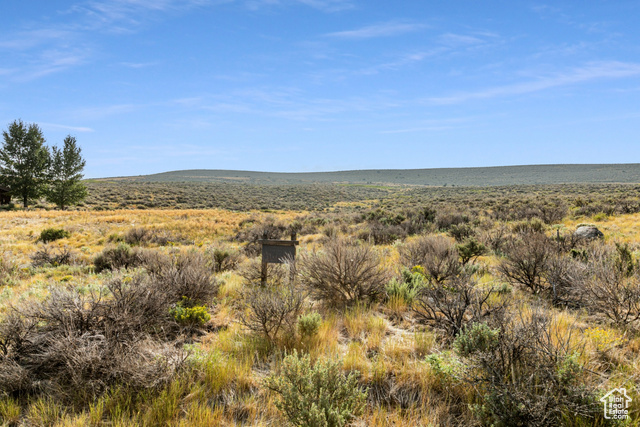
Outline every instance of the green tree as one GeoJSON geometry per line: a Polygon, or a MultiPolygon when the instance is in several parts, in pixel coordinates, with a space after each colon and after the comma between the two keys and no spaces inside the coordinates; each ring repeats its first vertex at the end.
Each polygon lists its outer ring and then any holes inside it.
{"type": "Polygon", "coordinates": [[[87,188],[81,181],[83,177],[82,172],[86,163],[81,154],[81,150],[76,143],[76,138],[69,135],[64,139],[64,146],[61,150],[53,146],[49,174],[49,185],[46,196],[48,201],[56,204],[59,208],[63,210],[68,206],[82,201],[87,196],[87,188]]]}
{"type": "Polygon", "coordinates": [[[3,131],[4,142],[0,152],[0,184],[9,188],[12,194],[21,198],[25,209],[30,201],[36,199],[43,195],[46,189],[47,177],[50,155],[48,148],[44,145],[45,141],[41,129],[35,124],[25,124],[21,120],[17,120],[8,125],[8,131],[3,131]]]}

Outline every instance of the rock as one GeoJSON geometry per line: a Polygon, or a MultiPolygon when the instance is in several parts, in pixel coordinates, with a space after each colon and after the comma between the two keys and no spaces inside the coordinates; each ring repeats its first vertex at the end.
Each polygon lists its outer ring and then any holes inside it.
{"type": "Polygon", "coordinates": [[[581,238],[589,239],[602,238],[605,236],[597,227],[593,226],[588,226],[586,225],[578,227],[574,233],[574,236],[581,238]]]}

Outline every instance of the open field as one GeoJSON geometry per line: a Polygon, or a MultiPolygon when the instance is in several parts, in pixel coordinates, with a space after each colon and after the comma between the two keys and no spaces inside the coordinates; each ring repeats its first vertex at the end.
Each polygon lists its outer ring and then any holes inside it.
{"type": "Polygon", "coordinates": [[[640,210],[640,187],[636,184],[585,184],[478,187],[410,187],[328,184],[276,185],[162,182],[110,181],[88,181],[89,196],[81,208],[98,210],[123,208],[130,209],[199,209],[219,208],[237,211],[262,210],[280,210],[358,212],[377,207],[394,210],[430,206],[436,209],[474,210],[487,210],[495,213],[510,212],[540,205],[564,206],[578,215],[590,215],[600,212],[607,214],[636,212],[640,210]]]}
{"type": "MultiPolygon", "coordinates": [[[[386,189],[358,187],[350,204],[326,200],[327,210],[299,211],[237,212],[220,209],[132,209],[66,212],[37,210],[0,212],[0,312],[3,320],[0,324],[0,417],[5,425],[284,425],[288,419],[275,380],[286,374],[292,352],[310,355],[312,362],[339,361],[340,375],[355,374],[358,388],[367,394],[363,406],[350,407],[354,425],[608,425],[598,399],[614,387],[625,387],[632,398],[630,425],[640,425],[640,339],[639,258],[640,230],[635,186],[541,186],[451,190],[420,189],[390,196],[386,189]],[[260,287],[257,239],[265,233],[271,238],[286,238],[295,229],[301,242],[297,273],[292,283],[287,268],[271,270],[267,288],[260,287]],[[355,270],[371,262],[366,282],[348,278],[349,293],[330,293],[332,267],[355,260],[355,270]],[[573,239],[570,234],[582,223],[596,224],[606,237],[594,244],[573,239]],[[530,254],[544,257],[530,280],[509,272],[530,254]],[[44,229],[65,230],[48,244],[39,240],[44,229]],[[111,304],[117,304],[120,321],[109,323],[110,316],[111,304]],[[163,294],[161,301],[144,299],[163,294]],[[59,354],[58,342],[66,343],[59,354]]],[[[134,183],[122,194],[133,194],[134,183]]],[[[262,187],[247,187],[261,195],[262,187]]]]}

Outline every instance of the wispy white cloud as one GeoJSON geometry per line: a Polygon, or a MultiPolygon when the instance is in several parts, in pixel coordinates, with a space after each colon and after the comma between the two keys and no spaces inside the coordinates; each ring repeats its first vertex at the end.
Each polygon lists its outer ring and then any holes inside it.
{"type": "Polygon", "coordinates": [[[331,13],[351,9],[355,7],[353,0],[245,0],[244,3],[246,7],[252,10],[257,10],[264,7],[275,6],[283,6],[295,4],[300,4],[308,6],[321,11],[331,13]]]}
{"type": "Polygon", "coordinates": [[[486,119],[486,117],[470,116],[468,117],[459,117],[423,120],[411,127],[407,127],[383,131],[379,133],[384,134],[413,133],[418,132],[431,132],[447,130],[458,128],[465,126],[472,122],[486,119]]]}
{"type": "Polygon", "coordinates": [[[412,64],[421,62],[427,59],[447,52],[449,50],[444,47],[436,47],[432,49],[424,51],[419,51],[405,54],[393,61],[378,64],[358,70],[354,73],[357,74],[370,75],[379,73],[386,70],[397,70],[412,64]]]}
{"type": "Polygon", "coordinates": [[[143,107],[143,105],[125,104],[115,104],[113,105],[109,105],[93,107],[86,107],[77,109],[69,113],[70,116],[77,117],[86,120],[94,120],[116,115],[130,113],[143,107]]]}
{"type": "Polygon", "coordinates": [[[182,11],[219,2],[212,0],[91,0],[75,5],[70,9],[69,13],[78,13],[85,16],[86,20],[83,24],[90,28],[104,28],[116,32],[131,31],[133,26],[140,25],[154,16],[152,14],[182,11]]]}
{"type": "Polygon", "coordinates": [[[24,64],[22,68],[16,68],[11,74],[12,80],[18,82],[26,82],[34,80],[50,74],[66,70],[70,68],[84,63],[90,54],[88,50],[69,50],[69,51],[54,49],[49,49],[35,55],[28,64],[24,64]]]}
{"type": "Polygon", "coordinates": [[[459,34],[449,33],[444,33],[439,38],[439,43],[443,45],[451,46],[470,45],[478,44],[484,42],[483,39],[475,36],[459,34]]]}
{"type": "Polygon", "coordinates": [[[159,62],[144,62],[140,63],[130,62],[122,62],[118,65],[120,65],[127,68],[138,69],[150,67],[154,66],[159,64],[159,62]]]}
{"type": "Polygon", "coordinates": [[[456,104],[473,100],[522,95],[552,88],[577,84],[595,80],[622,78],[640,75],[640,64],[614,61],[607,62],[593,62],[586,65],[566,72],[540,78],[526,82],[494,87],[477,91],[463,92],[448,96],[428,98],[428,102],[434,104],[456,104]]]}
{"type": "Polygon", "coordinates": [[[0,40],[0,49],[15,50],[25,50],[44,44],[51,44],[61,40],[66,40],[70,38],[73,33],[67,30],[54,28],[42,28],[34,30],[24,30],[7,36],[2,40],[0,40]]]}
{"type": "Polygon", "coordinates": [[[415,23],[388,22],[368,26],[356,29],[334,32],[325,34],[326,37],[345,39],[366,39],[373,38],[394,36],[406,33],[419,31],[427,27],[425,24],[415,23]]]}
{"type": "Polygon", "coordinates": [[[68,125],[49,123],[43,122],[39,122],[39,125],[44,128],[49,128],[67,130],[74,132],[86,133],[87,132],[94,132],[94,129],[87,127],[70,126],[68,125]]]}
{"type": "Polygon", "coordinates": [[[320,10],[327,12],[337,12],[345,10],[353,9],[355,6],[353,1],[349,0],[296,0],[297,2],[314,8],[320,10]]]}

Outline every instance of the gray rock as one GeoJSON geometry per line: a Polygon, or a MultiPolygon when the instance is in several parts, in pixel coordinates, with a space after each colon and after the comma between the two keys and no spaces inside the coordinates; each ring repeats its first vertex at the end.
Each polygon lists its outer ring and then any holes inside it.
{"type": "Polygon", "coordinates": [[[593,226],[579,226],[574,233],[574,236],[581,238],[589,239],[602,238],[605,236],[597,227],[593,226]]]}

